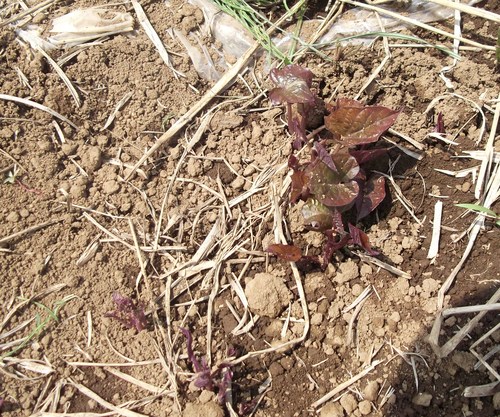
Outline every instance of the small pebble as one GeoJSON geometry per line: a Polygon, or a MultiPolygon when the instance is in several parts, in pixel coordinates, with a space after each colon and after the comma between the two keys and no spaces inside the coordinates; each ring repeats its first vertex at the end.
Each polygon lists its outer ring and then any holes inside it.
{"type": "Polygon", "coordinates": [[[205,404],[213,400],[214,396],[214,393],[210,391],[206,390],[202,390],[202,391],[199,396],[198,399],[199,400],[201,404],[205,404]]]}
{"type": "Polygon", "coordinates": [[[7,215],[6,220],[13,223],[18,222],[20,217],[18,213],[14,211],[12,212],[11,212],[7,215]]]}
{"type": "Polygon", "coordinates": [[[452,316],[448,318],[444,321],[445,326],[449,327],[453,327],[456,323],[457,322],[457,318],[454,316],[452,316]]]}
{"type": "Polygon", "coordinates": [[[363,287],[359,284],[354,284],[352,287],[351,291],[352,295],[357,296],[358,296],[362,293],[363,289],[363,287]]]}
{"type": "Polygon", "coordinates": [[[240,177],[236,177],[232,182],[230,186],[236,190],[240,190],[244,186],[245,182],[244,178],[240,177]]]}
{"type": "Polygon", "coordinates": [[[310,320],[311,325],[319,325],[322,323],[323,319],[323,314],[319,313],[315,313],[311,318],[311,322],[310,320]]]}
{"type": "Polygon", "coordinates": [[[397,323],[401,320],[401,316],[400,316],[399,312],[394,312],[390,315],[390,319],[395,322],[397,323]]]}
{"type": "Polygon", "coordinates": [[[430,406],[433,397],[431,394],[427,393],[420,393],[413,397],[412,402],[415,405],[426,407],[430,406]]]}
{"type": "Polygon", "coordinates": [[[245,169],[243,173],[243,176],[247,177],[254,174],[256,171],[255,167],[252,165],[248,165],[245,169]]]}

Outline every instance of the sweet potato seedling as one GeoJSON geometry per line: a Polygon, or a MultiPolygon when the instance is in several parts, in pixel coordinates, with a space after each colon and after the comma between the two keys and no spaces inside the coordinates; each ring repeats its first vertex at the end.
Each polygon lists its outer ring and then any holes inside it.
{"type": "Polygon", "coordinates": [[[302,213],[306,227],[311,230],[322,232],[326,237],[322,256],[318,258],[302,256],[301,250],[291,245],[270,245],[268,250],[279,257],[286,260],[318,263],[324,270],[335,252],[347,245],[358,245],[374,256],[377,252],[371,248],[367,235],[355,225],[379,206],[386,196],[384,177],[371,173],[366,167],[366,163],[386,153],[386,149],[375,146],[381,135],[392,126],[399,114],[399,110],[394,110],[381,106],[368,106],[352,99],[340,98],[334,103],[324,103],[311,89],[313,78],[312,72],[297,65],[291,65],[279,70],[275,69],[271,73],[271,79],[276,86],[270,93],[270,98],[273,103],[286,105],[289,131],[293,137],[293,153],[289,159],[289,166],[293,171],[291,179],[290,203],[304,202],[302,213]],[[318,114],[325,114],[323,123],[330,134],[329,139],[317,140],[308,144],[306,129],[315,124],[318,114]],[[310,147],[310,156],[308,160],[301,162],[297,152],[303,150],[304,146],[310,147]]]}
{"type": "Polygon", "coordinates": [[[115,292],[112,297],[117,309],[105,314],[105,317],[112,318],[118,321],[126,327],[129,328],[135,328],[139,332],[146,328],[147,324],[147,320],[144,312],[144,308],[139,304],[136,304],[131,298],[123,296],[116,292],[115,292]]]}
{"type": "Polygon", "coordinates": [[[190,330],[181,327],[180,330],[186,338],[187,352],[189,362],[191,362],[195,375],[193,381],[194,386],[201,389],[212,391],[217,393],[217,397],[220,404],[225,404],[226,396],[230,394],[230,390],[233,373],[229,364],[222,363],[219,365],[212,371],[208,365],[206,360],[203,356],[200,361],[195,354],[192,347],[192,336],[190,330]]]}

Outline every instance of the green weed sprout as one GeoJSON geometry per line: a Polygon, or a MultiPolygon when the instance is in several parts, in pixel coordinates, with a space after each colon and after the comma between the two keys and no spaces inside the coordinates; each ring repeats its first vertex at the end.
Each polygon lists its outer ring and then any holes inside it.
{"type": "MultiPolygon", "coordinates": [[[[51,322],[59,322],[58,314],[63,307],[71,300],[77,296],[70,295],[60,300],[55,302],[52,309],[43,304],[35,301],[34,304],[47,312],[46,316],[42,318],[39,313],[35,316],[35,326],[19,345],[10,351],[0,357],[2,359],[6,357],[10,357],[15,355],[25,347],[32,341],[36,339],[50,326],[51,322]]],[[[27,299],[21,298],[22,301],[27,299]]]]}
{"type": "Polygon", "coordinates": [[[16,181],[20,171],[20,168],[16,165],[14,165],[13,169],[8,172],[5,179],[4,178],[4,183],[9,184],[14,184],[16,181]]]}
{"type": "MultiPolygon", "coordinates": [[[[267,32],[267,28],[272,27],[274,23],[267,19],[267,17],[256,9],[262,9],[266,7],[275,5],[279,3],[278,1],[262,0],[247,1],[235,0],[214,0],[215,3],[225,12],[241,23],[253,36],[261,45],[263,49],[270,53],[273,57],[277,59],[282,63],[288,64],[293,61],[294,48],[286,54],[275,46],[267,32]]],[[[294,16],[297,20],[300,28],[307,5],[307,0],[298,0],[301,5],[299,12],[294,16]]],[[[292,38],[298,41],[296,34],[292,38]]],[[[290,13],[290,9],[287,8],[287,13],[290,13]]],[[[275,28],[280,31],[280,28],[275,28]]]]}
{"type": "Polygon", "coordinates": [[[500,217],[497,213],[492,210],[478,204],[474,204],[465,203],[461,204],[456,204],[456,206],[462,208],[466,209],[471,210],[477,213],[482,213],[486,215],[488,217],[493,219],[497,227],[500,227],[500,217]]]}

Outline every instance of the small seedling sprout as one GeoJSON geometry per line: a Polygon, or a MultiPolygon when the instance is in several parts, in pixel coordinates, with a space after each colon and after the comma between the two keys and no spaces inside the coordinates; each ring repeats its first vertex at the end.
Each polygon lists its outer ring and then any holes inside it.
{"type": "MultiPolygon", "coordinates": [[[[204,356],[200,361],[195,354],[192,347],[193,338],[191,333],[188,329],[180,328],[180,330],[186,339],[186,348],[189,362],[191,362],[195,375],[192,383],[198,388],[216,392],[219,403],[223,404],[226,400],[226,397],[230,396],[231,385],[233,374],[230,364],[224,363],[220,363],[212,372],[204,356]]],[[[230,356],[232,356],[232,352],[230,352],[230,356]]]]}
{"type": "Polygon", "coordinates": [[[482,213],[487,217],[492,218],[496,226],[500,227],[500,216],[494,211],[483,206],[479,204],[473,204],[466,203],[462,204],[456,204],[456,206],[462,208],[473,211],[477,213],[482,213]]]}
{"type": "Polygon", "coordinates": [[[13,169],[8,172],[4,180],[4,183],[9,184],[15,184],[17,179],[17,177],[20,171],[20,168],[16,165],[14,165],[13,169]]]}
{"type": "Polygon", "coordinates": [[[144,308],[139,304],[136,304],[131,298],[123,296],[117,292],[115,292],[112,297],[117,308],[116,309],[105,314],[105,317],[112,318],[118,321],[126,327],[129,328],[135,328],[139,332],[145,329],[147,325],[147,320],[144,312],[144,308]]]}
{"type": "Polygon", "coordinates": [[[61,309],[71,300],[76,297],[74,295],[70,295],[54,303],[54,307],[51,309],[45,305],[39,302],[32,302],[37,306],[48,313],[46,317],[42,318],[38,313],[35,317],[35,327],[22,341],[22,342],[13,349],[5,354],[1,356],[1,358],[10,357],[15,355],[25,347],[32,341],[38,338],[48,327],[53,322],[58,322],[59,320],[58,315],[61,309]]]}

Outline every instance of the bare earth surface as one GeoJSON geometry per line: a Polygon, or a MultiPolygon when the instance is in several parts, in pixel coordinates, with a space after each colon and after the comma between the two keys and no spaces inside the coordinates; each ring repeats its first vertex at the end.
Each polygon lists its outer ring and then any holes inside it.
{"type": "MultiPolygon", "coordinates": [[[[214,83],[199,78],[181,44],[165,32],[173,26],[187,35],[203,23],[203,13],[179,0],[144,2],[144,10],[170,53],[175,68],[187,76],[175,77],[137,22],[133,34],[116,36],[84,50],[61,67],[77,89],[82,104],[78,108],[64,83],[42,55],[17,41],[13,26],[0,28],[0,93],[38,102],[67,117],[77,128],[44,112],[9,100],[0,100],[0,167],[4,180],[17,164],[20,170],[13,184],[0,183],[0,335],[2,416],[73,415],[222,416],[231,414],[207,391],[200,391],[190,383],[193,371],[179,327],[191,329],[195,351],[217,365],[232,347],[235,357],[250,356],[231,367],[233,409],[256,404],[255,416],[307,416],[320,410],[321,416],[499,416],[500,394],[466,399],[463,388],[496,381],[468,350],[472,344],[498,323],[498,313],[488,312],[465,340],[446,357],[439,358],[426,340],[438,313],[438,290],[462,257],[469,238],[453,239],[468,228],[475,217],[454,204],[475,202],[473,177],[457,178],[435,171],[439,169],[458,171],[481,164],[471,158],[456,158],[465,151],[483,150],[490,131],[500,80],[493,51],[467,51],[448,76],[454,88],[452,95],[438,73],[453,60],[434,49],[391,48],[392,56],[377,78],[359,97],[363,102],[404,109],[393,128],[416,141],[421,149],[390,133],[386,138],[422,156],[418,161],[394,146],[375,167],[384,171],[394,163],[388,199],[361,225],[386,262],[408,274],[400,277],[347,253],[338,253],[326,271],[301,271],[295,276],[290,265],[266,254],[267,245],[276,241],[280,227],[296,246],[319,253],[323,235],[305,230],[298,206],[289,207],[285,183],[290,145],[282,107],[273,107],[262,90],[270,88],[264,56],[252,64],[230,88],[126,181],[130,169],[174,122],[184,115],[214,83]],[[139,333],[104,315],[115,308],[112,298],[114,292],[133,297],[145,306],[149,326],[139,333]],[[434,261],[427,259],[435,202],[444,202],[440,253],[434,261]],[[443,114],[446,131],[457,144],[450,145],[425,137],[434,128],[438,112],[443,114]],[[312,403],[371,365],[373,369],[316,409],[312,403]],[[268,349],[303,336],[306,320],[311,324],[305,340],[287,349],[268,349]],[[130,92],[131,96],[108,128],[102,128],[120,100],[130,92]],[[373,290],[359,309],[345,309],[368,287],[373,290]],[[414,217],[400,204],[395,186],[414,207],[414,217]],[[475,105],[485,112],[486,132],[479,143],[482,118],[475,105]],[[9,356],[32,331],[35,337],[9,356]],[[9,238],[12,234],[40,225],[40,229],[9,238]],[[434,98],[442,97],[428,113],[424,113],[434,98]],[[47,309],[59,308],[56,321],[47,309]],[[258,356],[251,353],[263,349],[271,350],[258,356]],[[200,117],[211,109],[210,120],[200,117]]],[[[490,225],[481,231],[470,255],[444,299],[444,307],[484,304],[497,291],[500,277],[498,228],[490,225]]],[[[321,97],[354,97],[386,55],[380,39],[369,48],[347,46],[334,64],[309,54],[301,62],[315,73],[314,86],[321,97]]],[[[499,28],[488,21],[463,15],[463,36],[492,46],[499,28]]],[[[61,1],[33,19],[47,37],[53,19],[76,8],[97,5],[92,1],[61,1]]],[[[450,340],[475,314],[446,317],[439,343],[450,340]]],[[[476,347],[482,356],[500,344],[498,329],[476,347]]],[[[416,28],[412,34],[450,46],[452,42],[416,28]]],[[[480,2],[479,7],[500,13],[499,1],[480,2]]],[[[487,363],[498,373],[500,361],[497,353],[487,363]]],[[[452,33],[452,20],[439,25],[452,33]]],[[[119,10],[135,14],[132,7],[120,6],[119,10]]],[[[62,52],[50,51],[54,59],[62,52]]]]}

